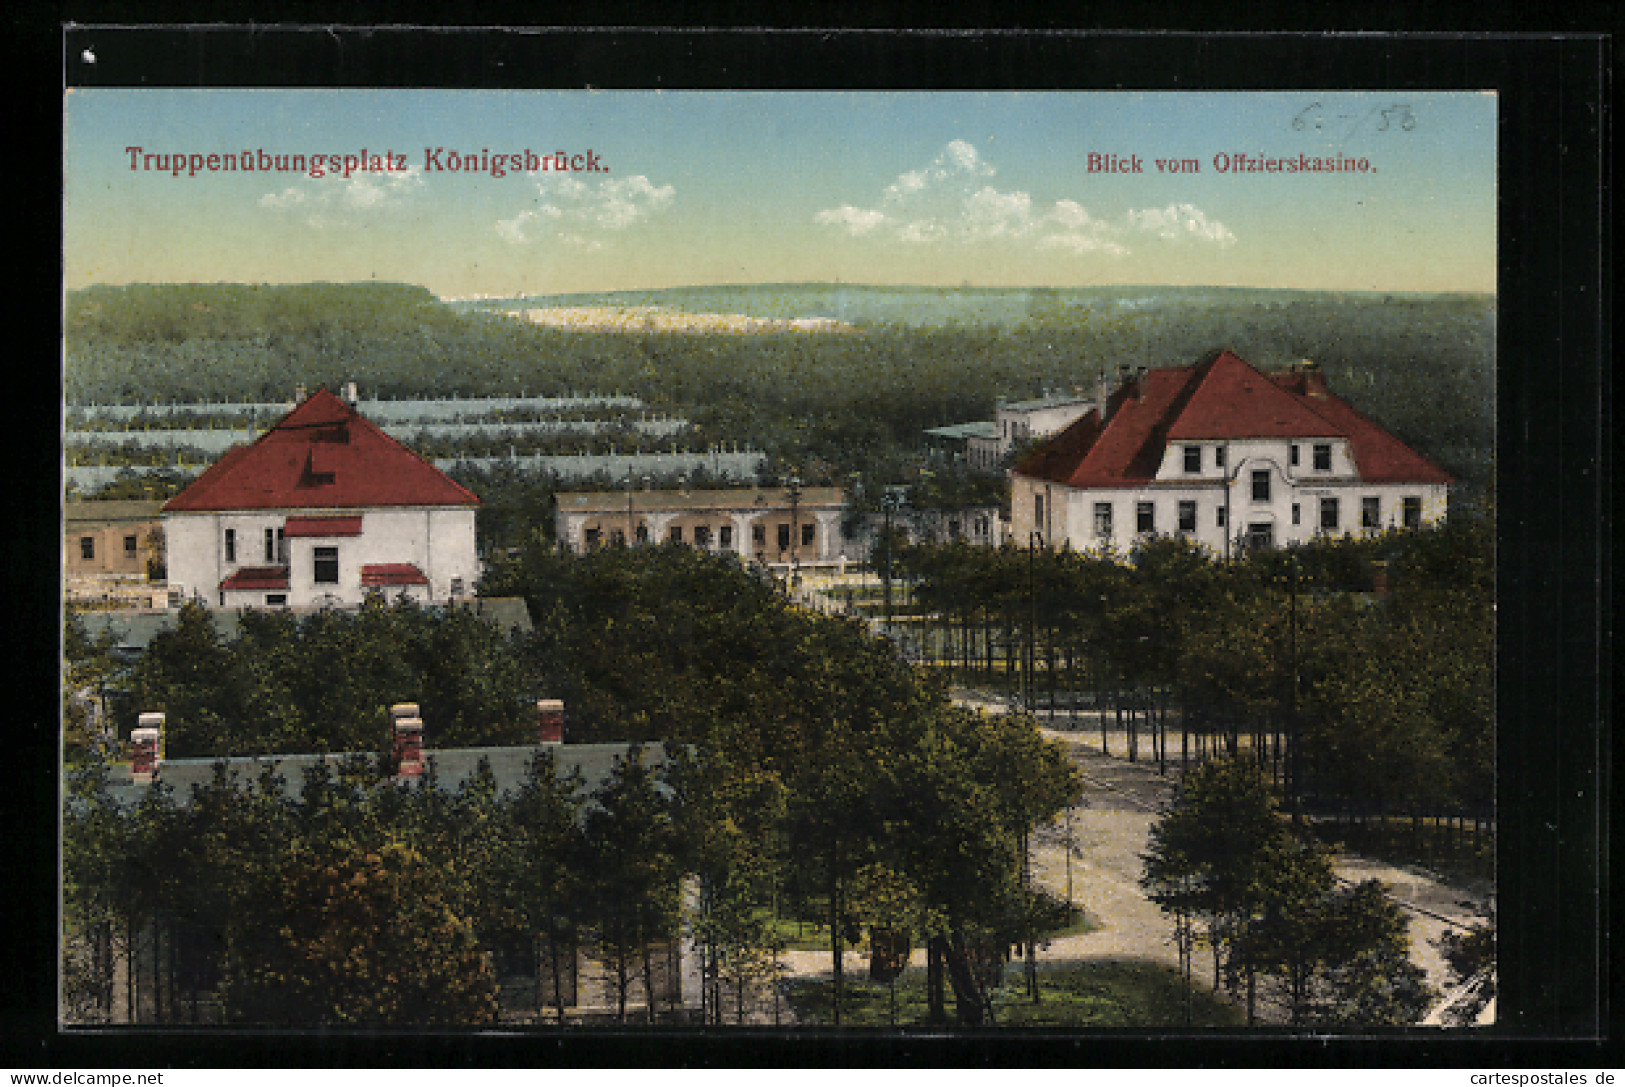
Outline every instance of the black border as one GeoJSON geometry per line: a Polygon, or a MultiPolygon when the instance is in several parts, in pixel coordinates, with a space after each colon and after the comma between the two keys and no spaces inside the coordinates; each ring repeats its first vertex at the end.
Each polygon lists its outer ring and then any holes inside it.
{"type": "MultiPolygon", "coordinates": [[[[1500,588],[1501,1008],[1512,1021],[1493,1036],[1339,1040],[1159,1039],[1144,1035],[938,1037],[611,1034],[550,1039],[277,1036],[55,1033],[54,848],[39,848],[55,831],[56,546],[49,528],[58,518],[54,411],[24,411],[27,441],[18,526],[8,539],[7,648],[22,646],[24,708],[9,730],[8,869],[30,896],[25,927],[12,930],[11,949],[29,956],[14,969],[0,1012],[6,1064],[21,1068],[124,1067],[723,1066],[1327,1066],[1618,1067],[1607,955],[1609,751],[1612,539],[1609,174],[1612,44],[1595,9],[1572,10],[1549,27],[1570,34],[1450,33],[1428,12],[1400,13],[1398,34],[1265,34],[977,30],[974,18],[923,30],[878,30],[904,13],[882,8],[865,31],[786,29],[743,29],[571,27],[568,13],[551,29],[404,29],[393,16],[376,29],[336,28],[308,6],[282,10],[305,24],[163,29],[135,23],[187,16],[142,5],[97,5],[72,26],[39,26],[44,93],[23,108],[60,136],[61,81],[86,86],[349,86],[829,89],[1494,89],[1501,98],[1501,175],[1499,329],[1500,588]],[[95,66],[78,61],[84,44],[95,44],[95,66]]],[[[57,332],[42,330],[29,371],[59,357],[57,332]]],[[[1326,12],[1300,12],[1279,25],[1325,30],[1326,12]]],[[[1144,26],[1144,12],[1103,13],[1111,27],[1144,26]]],[[[1345,29],[1366,29],[1375,21],[1357,11],[1342,14],[1345,29]]],[[[1222,25],[1198,12],[1183,23],[1191,31],[1222,25]]]]}

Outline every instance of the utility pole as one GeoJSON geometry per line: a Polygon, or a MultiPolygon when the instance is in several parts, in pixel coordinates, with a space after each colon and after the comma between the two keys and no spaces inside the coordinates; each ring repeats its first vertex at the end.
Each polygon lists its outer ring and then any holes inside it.
{"type": "Polygon", "coordinates": [[[797,475],[791,475],[787,481],[787,488],[791,506],[790,554],[793,571],[797,567],[798,563],[797,549],[799,533],[799,502],[801,481],[797,475]]]}
{"type": "Polygon", "coordinates": [[[1036,638],[1036,613],[1035,558],[1036,550],[1043,544],[1043,536],[1041,532],[1033,531],[1029,533],[1028,592],[1029,597],[1025,707],[1031,713],[1036,702],[1035,678],[1036,638]]]}
{"type": "Polygon", "coordinates": [[[1289,652],[1290,670],[1288,700],[1288,791],[1290,799],[1291,819],[1294,827],[1302,827],[1302,815],[1299,795],[1300,785],[1298,706],[1297,601],[1300,567],[1296,553],[1289,553],[1291,569],[1289,599],[1289,652]]]}

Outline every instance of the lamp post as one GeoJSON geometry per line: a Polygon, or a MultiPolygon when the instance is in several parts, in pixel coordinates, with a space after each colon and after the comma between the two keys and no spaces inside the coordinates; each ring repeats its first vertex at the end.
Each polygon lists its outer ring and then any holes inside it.
{"type": "Polygon", "coordinates": [[[791,506],[790,555],[792,571],[791,583],[793,588],[796,584],[799,565],[797,547],[800,530],[799,525],[799,499],[801,492],[801,482],[798,476],[792,474],[787,481],[787,488],[791,506]]]}
{"type": "Polygon", "coordinates": [[[902,501],[900,494],[893,488],[887,488],[881,502],[884,514],[885,563],[883,570],[884,627],[887,638],[892,637],[892,600],[891,593],[892,571],[892,547],[893,527],[892,518],[894,511],[901,507],[902,501]]]}
{"type": "Polygon", "coordinates": [[[632,544],[634,539],[633,486],[633,473],[629,466],[626,479],[627,513],[626,543],[629,548],[632,544]]]}

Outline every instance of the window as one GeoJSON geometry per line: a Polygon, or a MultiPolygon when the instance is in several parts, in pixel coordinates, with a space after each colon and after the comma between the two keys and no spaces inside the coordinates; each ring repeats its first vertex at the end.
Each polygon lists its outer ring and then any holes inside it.
{"type": "Polygon", "coordinates": [[[1040,530],[1045,526],[1044,505],[1044,499],[1043,495],[1034,495],[1034,530],[1040,530]]]}
{"type": "Polygon", "coordinates": [[[590,528],[585,531],[585,547],[589,550],[595,549],[599,546],[601,539],[601,530],[597,528],[590,528]]]}
{"type": "Polygon", "coordinates": [[[1226,510],[1224,506],[1220,506],[1215,508],[1215,523],[1217,527],[1225,528],[1226,522],[1226,510]]]}
{"type": "Polygon", "coordinates": [[[1094,507],[1094,516],[1095,536],[1099,538],[1110,538],[1112,534],[1112,505],[1108,503],[1096,503],[1094,507]]]}
{"type": "Polygon", "coordinates": [[[1201,446],[1188,445],[1183,447],[1183,461],[1184,471],[1189,474],[1199,473],[1201,469],[1201,446]]]}
{"type": "Polygon", "coordinates": [[[82,560],[92,560],[95,556],[95,544],[94,537],[90,536],[84,536],[80,538],[80,552],[82,560]]]}
{"type": "Polygon", "coordinates": [[[777,526],[777,540],[779,551],[789,550],[791,537],[790,532],[790,527],[788,523],[782,523],[777,526]]]}
{"type": "Polygon", "coordinates": [[[1136,506],[1136,524],[1137,532],[1144,534],[1155,533],[1154,518],[1154,504],[1150,502],[1138,502],[1136,506]]]}
{"type": "Polygon", "coordinates": [[[1269,523],[1253,523],[1248,525],[1247,546],[1252,549],[1267,549],[1273,546],[1273,525],[1269,523]]]}
{"type": "Polygon", "coordinates": [[[618,528],[612,530],[610,538],[612,546],[623,547],[626,545],[626,536],[624,530],[618,528]]]}
{"type": "Polygon", "coordinates": [[[1361,508],[1361,528],[1380,528],[1380,499],[1375,496],[1362,497],[1361,508]]]}
{"type": "Polygon", "coordinates": [[[464,592],[464,579],[457,577],[451,579],[449,591],[451,596],[456,597],[462,596],[464,592]]]}
{"type": "Polygon", "coordinates": [[[701,525],[694,528],[694,542],[696,547],[707,548],[710,546],[710,530],[709,526],[701,525]]]}
{"type": "Polygon", "coordinates": [[[647,525],[641,523],[636,526],[635,533],[635,539],[638,544],[647,544],[649,541],[649,530],[647,525]]]}
{"type": "Polygon", "coordinates": [[[287,602],[286,594],[268,594],[265,599],[266,606],[273,607],[285,606],[287,602]]]}
{"type": "Polygon", "coordinates": [[[1331,444],[1318,443],[1313,446],[1313,468],[1317,471],[1331,471],[1331,444]]]}
{"type": "Polygon", "coordinates": [[[1222,469],[1226,468],[1226,449],[1222,446],[1215,447],[1215,464],[1217,468],[1222,469]]]}
{"type": "Polygon", "coordinates": [[[1296,525],[1301,524],[1301,507],[1299,503],[1293,503],[1291,506],[1291,524],[1296,525]]]}
{"type": "Polygon", "coordinates": [[[1195,532],[1197,519],[1196,504],[1195,500],[1180,500],[1178,504],[1178,530],[1183,533],[1195,532]]]}
{"type": "Polygon", "coordinates": [[[137,537],[134,535],[126,535],[123,539],[123,546],[124,552],[128,555],[132,555],[136,553],[137,549],[137,537]]]}
{"type": "Polygon", "coordinates": [[[1336,530],[1339,526],[1339,500],[1335,497],[1323,497],[1320,502],[1320,529],[1325,530],[1336,530]]]}
{"type": "Polygon", "coordinates": [[[264,530],[264,560],[268,565],[276,562],[276,531],[272,528],[267,526],[264,530]]]}
{"type": "Polygon", "coordinates": [[[801,526],[800,540],[801,546],[811,546],[815,543],[816,527],[815,523],[809,523],[801,526]]]}
{"type": "Polygon", "coordinates": [[[759,548],[765,548],[766,544],[766,535],[765,526],[760,524],[756,524],[752,526],[752,540],[755,547],[759,548]]]}
{"type": "Polygon", "coordinates": [[[1268,470],[1254,470],[1251,476],[1251,485],[1252,501],[1257,502],[1269,502],[1271,489],[1270,482],[1270,474],[1268,470]]]}
{"type": "Polygon", "coordinates": [[[719,547],[724,550],[731,550],[733,545],[732,536],[732,526],[728,525],[719,526],[718,534],[719,540],[719,547]]]}
{"type": "Polygon", "coordinates": [[[1402,499],[1402,517],[1404,527],[1408,529],[1420,529],[1422,513],[1421,506],[1421,500],[1419,496],[1407,496],[1402,499]]]}
{"type": "Polygon", "coordinates": [[[337,584],[339,580],[338,559],[338,547],[315,547],[313,551],[313,581],[318,584],[337,584]]]}
{"type": "Polygon", "coordinates": [[[236,563],[236,534],[234,529],[227,528],[224,532],[224,541],[225,561],[229,563],[236,563]]]}
{"type": "Polygon", "coordinates": [[[681,526],[677,525],[672,525],[668,532],[668,540],[672,543],[683,543],[683,534],[681,526]]]}
{"type": "Polygon", "coordinates": [[[1300,446],[1294,443],[1289,447],[1289,466],[1296,467],[1300,465],[1300,446]]]}

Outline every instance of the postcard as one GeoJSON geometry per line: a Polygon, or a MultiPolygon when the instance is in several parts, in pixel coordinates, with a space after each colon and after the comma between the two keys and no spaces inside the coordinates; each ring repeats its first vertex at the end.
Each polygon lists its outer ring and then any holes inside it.
{"type": "Polygon", "coordinates": [[[1396,1027],[1483,1031],[1496,1021],[1495,509],[1499,97],[1487,91],[718,91],[74,87],[64,97],[62,1027],[537,1032],[1255,1032],[1359,1036],[1396,1027]]]}

